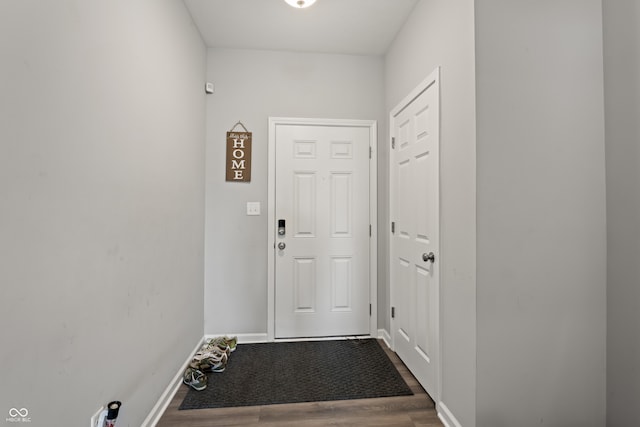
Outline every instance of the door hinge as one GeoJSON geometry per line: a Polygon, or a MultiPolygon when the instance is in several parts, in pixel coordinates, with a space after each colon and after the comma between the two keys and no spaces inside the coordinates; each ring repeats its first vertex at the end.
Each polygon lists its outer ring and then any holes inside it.
{"type": "Polygon", "coordinates": [[[392,222],[391,225],[391,232],[394,233],[395,233],[395,222],[392,222]]]}
{"type": "Polygon", "coordinates": [[[369,158],[372,159],[372,148],[370,145],[369,150],[369,158]]]}
{"type": "Polygon", "coordinates": [[[372,314],[372,306],[373,305],[369,304],[369,316],[373,315],[372,314]]]}
{"type": "Polygon", "coordinates": [[[392,137],[391,140],[391,148],[394,149],[395,149],[395,137],[392,137]]]}
{"type": "Polygon", "coordinates": [[[372,235],[372,226],[370,223],[369,228],[369,234],[371,238],[372,235]]]}
{"type": "Polygon", "coordinates": [[[391,307],[391,317],[394,318],[395,318],[395,307],[391,307]]]}

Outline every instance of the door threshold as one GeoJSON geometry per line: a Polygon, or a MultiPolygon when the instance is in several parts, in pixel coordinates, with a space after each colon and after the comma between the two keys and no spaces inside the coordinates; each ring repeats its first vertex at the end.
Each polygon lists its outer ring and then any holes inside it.
{"type": "Polygon", "coordinates": [[[315,337],[303,337],[281,338],[275,338],[273,342],[290,342],[313,341],[320,341],[343,340],[355,340],[375,338],[370,335],[351,335],[347,336],[337,336],[315,337]]]}

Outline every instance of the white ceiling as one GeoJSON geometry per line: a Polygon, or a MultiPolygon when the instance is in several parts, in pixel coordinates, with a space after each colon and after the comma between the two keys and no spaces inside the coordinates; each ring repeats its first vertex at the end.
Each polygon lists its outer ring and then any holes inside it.
{"type": "Polygon", "coordinates": [[[307,9],[294,9],[282,0],[184,0],[207,46],[231,48],[283,50],[309,52],[372,55],[384,54],[397,33],[404,23],[418,0],[319,0],[307,9]]]}

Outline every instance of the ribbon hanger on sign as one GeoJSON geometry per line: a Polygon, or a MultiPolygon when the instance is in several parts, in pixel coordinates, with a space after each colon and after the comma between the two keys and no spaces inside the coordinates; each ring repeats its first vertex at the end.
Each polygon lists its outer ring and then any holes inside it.
{"type": "Polygon", "coordinates": [[[241,121],[239,121],[231,128],[230,132],[233,132],[237,126],[241,126],[244,130],[245,132],[249,133],[249,132],[246,127],[245,127],[241,121]]]}

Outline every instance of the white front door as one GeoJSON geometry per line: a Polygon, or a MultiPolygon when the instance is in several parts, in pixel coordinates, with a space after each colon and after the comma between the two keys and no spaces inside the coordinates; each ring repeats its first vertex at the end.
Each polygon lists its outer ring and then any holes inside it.
{"type": "Polygon", "coordinates": [[[391,237],[391,275],[392,337],[394,349],[432,398],[437,399],[439,351],[439,203],[439,94],[438,69],[400,104],[391,114],[392,148],[391,153],[391,207],[392,232],[391,237]]]}
{"type": "Polygon", "coordinates": [[[275,338],[319,337],[369,334],[370,293],[369,262],[370,239],[369,200],[370,127],[291,124],[275,127],[275,256],[275,338]]]}

